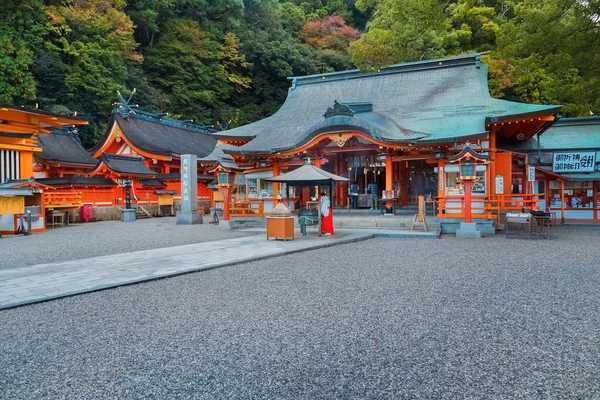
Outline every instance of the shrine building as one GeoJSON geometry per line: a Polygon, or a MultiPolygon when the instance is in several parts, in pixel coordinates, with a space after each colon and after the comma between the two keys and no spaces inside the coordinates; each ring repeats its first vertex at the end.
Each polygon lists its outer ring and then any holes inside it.
{"type": "MultiPolygon", "coordinates": [[[[254,198],[276,203],[283,192],[277,183],[267,182],[264,178],[279,175],[282,170],[299,165],[307,158],[326,171],[351,179],[351,183],[337,183],[333,188],[332,203],[339,207],[349,206],[349,184],[359,185],[358,207],[376,208],[384,190],[393,194],[394,201],[386,202],[387,213],[396,208],[416,203],[418,195],[425,195],[436,201],[438,218],[464,218],[464,185],[458,182],[459,166],[450,162],[449,158],[461,152],[467,143],[475,151],[488,157],[492,162],[477,167],[477,181],[472,184],[472,209],[474,218],[499,219],[500,212],[525,207],[540,208],[540,188],[522,179],[529,166],[537,167],[538,180],[551,181],[565,179],[544,168],[526,152],[512,151],[515,146],[527,143],[543,134],[556,121],[561,106],[526,104],[491,98],[489,93],[487,65],[481,62],[479,54],[395,65],[372,72],[348,71],[289,78],[291,83],[286,101],[274,115],[254,123],[215,134],[226,147],[221,152],[232,157],[238,165],[254,166],[253,170],[240,172],[245,178],[233,193],[234,202],[254,198]]],[[[296,207],[303,206],[313,193],[294,193],[296,207]]]]}

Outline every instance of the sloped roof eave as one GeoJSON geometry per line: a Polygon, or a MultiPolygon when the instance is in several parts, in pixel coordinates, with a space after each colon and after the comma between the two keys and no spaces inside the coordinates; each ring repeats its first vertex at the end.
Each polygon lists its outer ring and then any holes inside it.
{"type": "Polygon", "coordinates": [[[548,114],[554,115],[558,114],[561,110],[562,106],[553,105],[542,108],[538,110],[529,111],[521,113],[516,113],[508,114],[500,116],[486,116],[485,120],[486,124],[507,121],[511,121],[517,118],[526,118],[535,117],[548,116],[548,114]]]}

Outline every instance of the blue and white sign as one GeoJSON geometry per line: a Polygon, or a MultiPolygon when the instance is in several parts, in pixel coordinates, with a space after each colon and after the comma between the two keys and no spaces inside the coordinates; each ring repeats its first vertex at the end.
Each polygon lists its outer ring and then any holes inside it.
{"type": "Polygon", "coordinates": [[[596,152],[562,152],[553,154],[553,172],[563,173],[568,172],[590,172],[594,171],[596,159],[595,160],[596,152]]]}

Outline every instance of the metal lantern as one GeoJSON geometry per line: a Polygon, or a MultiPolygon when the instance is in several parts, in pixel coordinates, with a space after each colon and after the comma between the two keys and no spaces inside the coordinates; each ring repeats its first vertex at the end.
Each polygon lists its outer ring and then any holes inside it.
{"type": "Polygon", "coordinates": [[[460,172],[460,179],[463,180],[474,180],[476,176],[476,164],[470,161],[466,161],[459,164],[460,172]]]}
{"type": "Polygon", "coordinates": [[[222,187],[226,187],[233,186],[234,184],[235,174],[223,170],[218,173],[218,185],[222,187]]]}
{"type": "Polygon", "coordinates": [[[445,157],[445,152],[442,150],[438,150],[434,152],[434,159],[438,160],[446,158],[445,157]]]}

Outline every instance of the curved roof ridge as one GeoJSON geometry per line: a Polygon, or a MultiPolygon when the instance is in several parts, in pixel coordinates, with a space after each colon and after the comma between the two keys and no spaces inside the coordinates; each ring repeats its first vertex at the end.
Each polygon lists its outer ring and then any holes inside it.
{"type": "Polygon", "coordinates": [[[488,54],[488,51],[483,53],[477,53],[446,58],[442,58],[395,64],[372,71],[361,71],[357,69],[342,71],[325,73],[303,76],[298,76],[288,77],[288,80],[292,80],[292,84],[291,91],[297,85],[315,83],[320,83],[326,81],[362,78],[374,76],[417,71],[429,69],[443,68],[468,65],[472,65],[478,68],[480,64],[480,58],[482,54],[488,54]]]}

